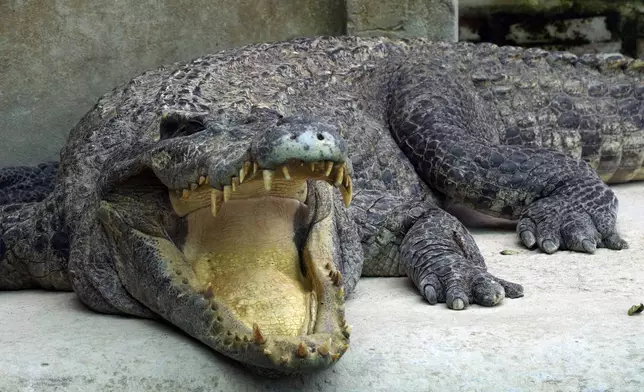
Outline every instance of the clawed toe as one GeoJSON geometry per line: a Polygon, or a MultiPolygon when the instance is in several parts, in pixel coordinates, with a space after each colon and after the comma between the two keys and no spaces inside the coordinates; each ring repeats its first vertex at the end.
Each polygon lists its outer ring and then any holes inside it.
{"type": "Polygon", "coordinates": [[[519,298],[524,296],[524,290],[522,285],[504,280],[499,278],[494,278],[504,289],[506,298],[519,298]]]}
{"type": "Polygon", "coordinates": [[[505,290],[502,285],[493,280],[489,275],[486,275],[481,277],[473,284],[472,291],[475,303],[484,306],[493,306],[499,304],[505,297],[505,290]]]}
{"type": "Polygon", "coordinates": [[[460,278],[460,274],[455,274],[458,278],[451,277],[446,280],[449,282],[446,286],[451,287],[447,290],[446,297],[446,303],[449,308],[455,310],[461,310],[466,308],[470,303],[469,297],[467,293],[469,292],[466,282],[460,278]]]}
{"type": "Polygon", "coordinates": [[[424,296],[427,301],[432,305],[436,304],[438,301],[438,299],[436,291],[431,285],[426,285],[423,291],[424,291],[424,296]]]}
{"type": "Polygon", "coordinates": [[[590,253],[594,253],[596,249],[596,243],[593,241],[587,239],[582,241],[582,247],[585,252],[590,253]]]}
{"type": "Polygon", "coordinates": [[[466,306],[465,301],[459,298],[456,299],[450,303],[448,303],[448,305],[451,309],[456,310],[463,310],[466,306]]]}
{"type": "Polygon", "coordinates": [[[540,245],[540,249],[546,253],[551,254],[555,252],[559,249],[560,245],[557,240],[551,239],[547,239],[542,241],[540,245]]]}
{"type": "Polygon", "coordinates": [[[530,249],[534,247],[536,243],[536,239],[534,234],[527,230],[525,230],[520,233],[520,237],[522,242],[526,247],[530,249]]]}
{"type": "Polygon", "coordinates": [[[613,233],[604,238],[600,242],[599,247],[604,247],[613,250],[621,250],[626,249],[629,247],[628,243],[624,240],[616,233],[613,233]]]}

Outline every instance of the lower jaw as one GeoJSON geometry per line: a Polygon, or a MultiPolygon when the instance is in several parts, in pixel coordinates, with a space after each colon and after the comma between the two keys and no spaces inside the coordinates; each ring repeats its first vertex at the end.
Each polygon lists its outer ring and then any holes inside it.
{"type": "Polygon", "coordinates": [[[212,217],[210,208],[202,208],[186,216],[188,233],[182,251],[193,268],[199,287],[192,287],[221,308],[225,308],[231,316],[243,325],[239,333],[227,331],[221,335],[218,345],[221,352],[244,362],[247,357],[262,356],[262,362],[254,359],[252,363],[286,372],[320,369],[334,363],[348,348],[349,329],[344,318],[344,293],[341,276],[335,267],[332,246],[333,216],[317,223],[299,240],[307,242],[298,246],[293,234],[311,224],[300,219],[308,213],[306,205],[295,199],[261,197],[255,199],[231,200],[221,206],[216,217],[212,217]]]}

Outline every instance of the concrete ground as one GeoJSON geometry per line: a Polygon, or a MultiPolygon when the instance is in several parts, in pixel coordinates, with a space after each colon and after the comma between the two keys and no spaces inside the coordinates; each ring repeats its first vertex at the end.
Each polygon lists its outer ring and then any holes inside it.
{"type": "Polygon", "coordinates": [[[268,380],[255,377],[171,327],[150,321],[97,314],[85,309],[71,293],[31,292],[0,293],[0,391],[277,391],[381,391],[644,391],[644,313],[630,318],[626,312],[630,306],[644,301],[644,183],[615,187],[621,202],[619,228],[632,247],[620,252],[600,250],[594,255],[563,253],[550,256],[522,249],[511,232],[476,231],[475,236],[492,272],[502,277],[525,284],[525,298],[505,301],[495,308],[472,307],[460,312],[450,311],[443,305],[431,306],[423,302],[407,279],[364,279],[359,283],[357,292],[347,304],[347,319],[354,326],[350,349],[334,368],[317,374],[279,380],[268,380]],[[503,257],[499,252],[506,249],[518,250],[519,254],[503,257]]]}

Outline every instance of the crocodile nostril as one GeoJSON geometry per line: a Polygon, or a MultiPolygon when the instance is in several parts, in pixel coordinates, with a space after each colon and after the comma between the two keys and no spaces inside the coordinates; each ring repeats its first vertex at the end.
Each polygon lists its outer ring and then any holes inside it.
{"type": "Polygon", "coordinates": [[[297,135],[293,134],[292,134],[290,138],[291,140],[295,140],[297,137],[297,135]]]}
{"type": "Polygon", "coordinates": [[[324,140],[324,135],[319,133],[317,135],[317,139],[320,140],[324,140]]]}

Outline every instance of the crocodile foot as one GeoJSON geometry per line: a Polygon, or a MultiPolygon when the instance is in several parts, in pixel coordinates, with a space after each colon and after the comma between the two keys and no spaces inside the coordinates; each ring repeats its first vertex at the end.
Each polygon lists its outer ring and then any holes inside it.
{"type": "Polygon", "coordinates": [[[498,278],[486,271],[485,267],[474,265],[469,261],[464,260],[450,265],[424,277],[419,286],[422,296],[431,304],[442,302],[446,303],[449,308],[455,310],[461,310],[472,304],[477,304],[483,306],[493,306],[498,304],[505,298],[517,298],[523,296],[523,289],[521,285],[498,278]]]}
{"type": "Polygon", "coordinates": [[[613,192],[604,184],[598,182],[591,185],[574,185],[533,202],[522,212],[517,227],[517,232],[522,243],[529,248],[537,247],[546,253],[551,254],[559,250],[569,250],[588,253],[594,253],[596,249],[604,247],[609,249],[620,250],[628,247],[627,242],[620,237],[616,230],[616,221],[618,201],[613,192]]]}
{"type": "Polygon", "coordinates": [[[471,304],[478,304],[484,306],[493,306],[498,304],[505,298],[523,297],[523,286],[496,277],[487,272],[484,260],[473,238],[464,226],[454,217],[438,208],[428,210],[411,228],[401,244],[401,259],[405,266],[407,273],[412,279],[425,299],[431,304],[445,302],[450,309],[461,310],[471,304]]]}

